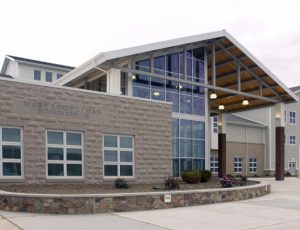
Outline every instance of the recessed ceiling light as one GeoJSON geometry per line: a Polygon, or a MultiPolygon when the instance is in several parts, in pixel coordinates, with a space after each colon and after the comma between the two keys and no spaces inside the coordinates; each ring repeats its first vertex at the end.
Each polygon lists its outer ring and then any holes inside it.
{"type": "Polygon", "coordinates": [[[217,94],[215,93],[211,93],[210,95],[210,99],[216,99],[217,98],[217,94]]]}
{"type": "Polygon", "coordinates": [[[225,108],[225,106],[223,105],[219,105],[218,108],[220,110],[224,110],[225,108]]]}
{"type": "Polygon", "coordinates": [[[242,101],[242,105],[249,105],[249,101],[246,99],[242,101]]]}

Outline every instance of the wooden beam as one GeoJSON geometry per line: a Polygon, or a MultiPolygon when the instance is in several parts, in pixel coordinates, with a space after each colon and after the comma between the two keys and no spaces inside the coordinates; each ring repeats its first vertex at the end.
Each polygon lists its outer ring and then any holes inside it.
{"type": "MultiPolygon", "coordinates": [[[[221,48],[230,56],[238,62],[239,62],[239,61],[235,55],[234,55],[223,46],[224,45],[219,44],[219,42],[214,43],[221,48]]],[[[249,68],[249,67],[244,64],[240,62],[241,66],[244,68],[255,77],[259,80],[260,78],[257,74],[250,69],[249,68]]],[[[276,91],[272,90],[273,93],[279,98],[280,98],[280,96],[276,91]]],[[[262,84],[265,85],[268,89],[268,84],[266,84],[262,79],[262,84]]]]}

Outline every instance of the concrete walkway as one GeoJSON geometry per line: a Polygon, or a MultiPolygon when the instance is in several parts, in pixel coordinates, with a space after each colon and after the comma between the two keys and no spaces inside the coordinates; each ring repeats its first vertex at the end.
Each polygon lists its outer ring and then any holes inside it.
{"type": "Polygon", "coordinates": [[[182,208],[161,210],[106,214],[82,215],[51,215],[20,213],[6,212],[0,211],[0,230],[7,230],[23,229],[34,230],[70,230],[83,230],[87,229],[91,230],[106,229],[116,230],[120,229],[125,230],[143,230],[186,229],[191,230],[195,229],[214,230],[254,229],[263,230],[279,230],[284,229],[293,230],[300,229],[300,178],[288,178],[284,181],[278,182],[271,178],[259,178],[263,181],[267,181],[272,183],[272,193],[266,196],[246,201],[182,208]]]}

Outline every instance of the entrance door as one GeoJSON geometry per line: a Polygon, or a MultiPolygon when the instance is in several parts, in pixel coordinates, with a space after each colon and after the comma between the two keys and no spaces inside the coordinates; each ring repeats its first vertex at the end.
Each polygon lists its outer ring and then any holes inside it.
{"type": "Polygon", "coordinates": [[[296,162],[289,162],[289,168],[288,169],[291,175],[295,175],[296,171],[296,162]]]}

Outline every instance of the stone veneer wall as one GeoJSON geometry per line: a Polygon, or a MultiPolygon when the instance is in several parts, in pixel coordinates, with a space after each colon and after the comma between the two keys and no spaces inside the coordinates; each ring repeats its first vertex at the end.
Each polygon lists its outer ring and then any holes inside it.
{"type": "Polygon", "coordinates": [[[269,194],[271,190],[270,184],[265,183],[261,183],[256,185],[233,188],[181,191],[157,192],[139,193],[90,195],[58,195],[36,194],[30,194],[12,193],[0,191],[0,209],[7,211],[14,211],[38,213],[63,214],[78,214],[99,213],[116,212],[160,209],[182,207],[217,203],[249,199],[269,194]],[[164,203],[164,195],[171,195],[171,203],[164,203]]]}
{"type": "MultiPolygon", "coordinates": [[[[84,178],[78,181],[90,183],[103,183],[103,134],[108,133],[134,135],[134,149],[135,177],[132,182],[143,183],[160,182],[172,174],[172,115],[171,104],[162,102],[156,102],[122,96],[114,96],[103,93],[63,87],[56,87],[25,83],[8,80],[0,80],[0,126],[12,126],[21,127],[23,131],[23,154],[24,178],[18,181],[28,183],[64,182],[69,181],[74,182],[74,180],[62,179],[55,180],[46,178],[46,142],[45,134],[47,129],[71,131],[81,131],[84,135],[84,178]]],[[[8,181],[0,178],[0,183],[8,181]]]]}

